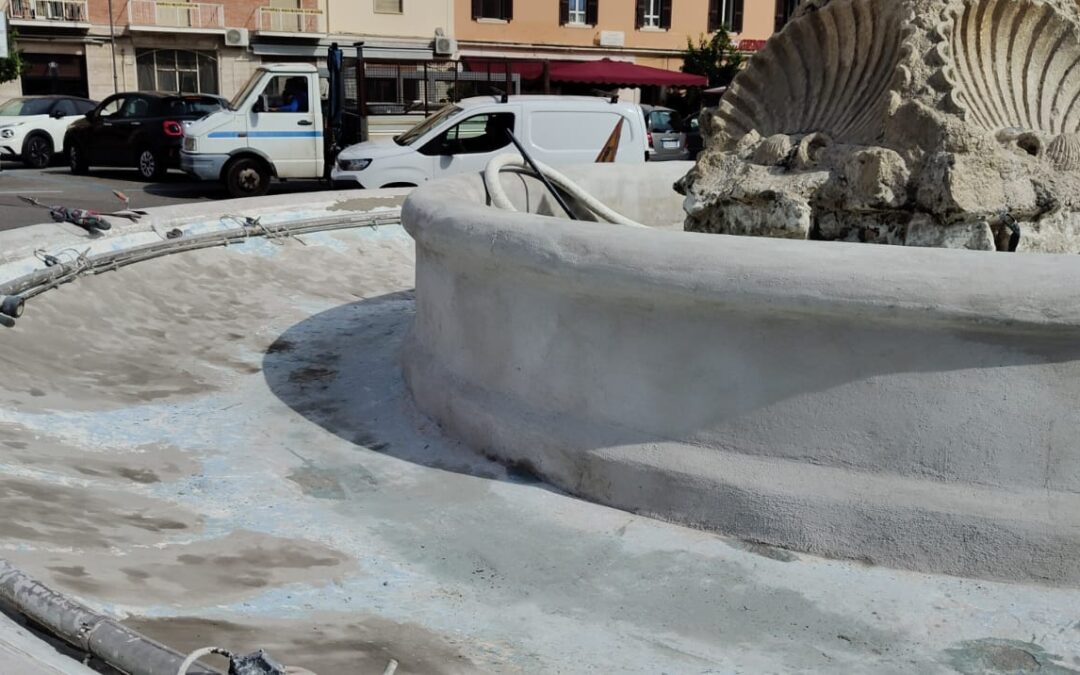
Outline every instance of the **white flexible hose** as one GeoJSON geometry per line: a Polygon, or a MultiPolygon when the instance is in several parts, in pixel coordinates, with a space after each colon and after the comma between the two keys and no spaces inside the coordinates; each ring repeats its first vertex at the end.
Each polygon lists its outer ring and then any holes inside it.
{"type": "MultiPolygon", "coordinates": [[[[632,220],[613,210],[585,191],[567,177],[554,169],[539,162],[535,162],[536,166],[551,183],[572,197],[589,211],[605,222],[632,227],[647,227],[642,224],[632,220]]],[[[492,159],[487,165],[484,172],[484,179],[493,205],[498,208],[510,211],[517,211],[501,185],[500,174],[506,168],[533,173],[532,169],[519,154],[502,154],[492,159]]]]}
{"type": "Polygon", "coordinates": [[[178,670],[177,675],[186,675],[191,667],[196,661],[204,656],[215,654],[231,659],[233,655],[227,650],[217,647],[207,647],[196,650],[187,656],[187,657],[182,663],[178,670]]]}

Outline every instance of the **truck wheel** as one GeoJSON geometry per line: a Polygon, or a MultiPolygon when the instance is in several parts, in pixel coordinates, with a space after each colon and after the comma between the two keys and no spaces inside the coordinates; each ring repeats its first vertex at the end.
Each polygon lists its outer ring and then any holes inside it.
{"type": "Polygon", "coordinates": [[[225,171],[225,182],[229,195],[234,198],[256,197],[265,195],[269,189],[271,176],[269,170],[263,161],[254,158],[246,157],[233,161],[225,171]]]}
{"type": "Polygon", "coordinates": [[[40,134],[34,134],[27,138],[24,144],[22,154],[23,162],[28,166],[38,169],[45,168],[52,162],[54,151],[51,139],[47,136],[40,134]]]}
{"type": "Polygon", "coordinates": [[[79,143],[72,143],[68,148],[68,161],[71,173],[79,175],[88,173],[89,167],[88,159],[83,148],[79,143]]]}
{"type": "Polygon", "coordinates": [[[151,148],[144,148],[139,154],[137,160],[137,166],[140,176],[145,180],[159,180],[165,177],[168,171],[168,167],[164,159],[160,153],[155,153],[151,148]]]}

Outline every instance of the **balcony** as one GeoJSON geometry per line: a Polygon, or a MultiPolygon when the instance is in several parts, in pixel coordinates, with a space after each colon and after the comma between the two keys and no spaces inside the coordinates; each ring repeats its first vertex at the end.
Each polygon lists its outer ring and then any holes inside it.
{"type": "Polygon", "coordinates": [[[11,0],[7,8],[9,18],[14,25],[32,26],[39,25],[86,28],[90,26],[88,14],[88,0],[11,0]]]}
{"type": "Polygon", "coordinates": [[[258,12],[258,32],[265,34],[275,34],[289,36],[316,36],[326,33],[326,25],[324,12],[319,9],[289,8],[259,7],[258,12]]]}
{"type": "Polygon", "coordinates": [[[152,31],[169,31],[212,32],[219,33],[225,31],[225,12],[224,5],[215,3],[185,2],[162,0],[130,0],[128,4],[129,24],[131,30],[152,31]]]}

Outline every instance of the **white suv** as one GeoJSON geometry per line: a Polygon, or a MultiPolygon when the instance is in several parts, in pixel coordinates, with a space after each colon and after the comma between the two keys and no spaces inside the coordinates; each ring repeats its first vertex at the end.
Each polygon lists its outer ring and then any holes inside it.
{"type": "Polygon", "coordinates": [[[96,102],[86,99],[67,96],[42,96],[11,99],[0,107],[0,155],[7,157],[19,157],[26,165],[36,168],[49,166],[56,154],[62,151],[65,133],[69,126],[95,108],[96,102]]]}

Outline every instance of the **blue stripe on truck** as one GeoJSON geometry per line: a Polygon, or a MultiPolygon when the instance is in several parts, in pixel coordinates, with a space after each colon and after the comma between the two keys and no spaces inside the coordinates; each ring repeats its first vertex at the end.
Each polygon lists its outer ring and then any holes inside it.
{"type": "Polygon", "coordinates": [[[228,131],[219,131],[209,133],[209,138],[315,138],[323,136],[323,132],[319,131],[252,131],[248,132],[228,131]]]}

